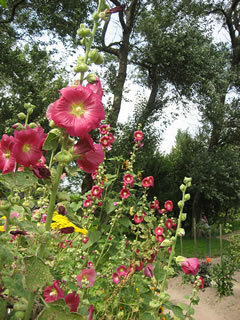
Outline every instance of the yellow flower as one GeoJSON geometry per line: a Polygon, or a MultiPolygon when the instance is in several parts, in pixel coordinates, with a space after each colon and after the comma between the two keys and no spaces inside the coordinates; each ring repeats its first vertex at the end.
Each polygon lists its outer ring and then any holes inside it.
{"type": "Polygon", "coordinates": [[[72,227],[74,228],[74,232],[78,232],[84,234],[84,235],[88,233],[88,232],[86,229],[82,229],[78,227],[74,224],[65,216],[58,214],[58,213],[56,210],[53,215],[52,223],[51,224],[51,228],[55,230],[58,230],[63,228],[72,227]]]}
{"type": "Polygon", "coordinates": [[[4,231],[4,226],[0,226],[0,232],[4,232],[5,230],[4,231]]]}
{"type": "Polygon", "coordinates": [[[133,210],[134,208],[135,207],[130,207],[129,212],[129,213],[132,217],[134,214],[133,210]]]}

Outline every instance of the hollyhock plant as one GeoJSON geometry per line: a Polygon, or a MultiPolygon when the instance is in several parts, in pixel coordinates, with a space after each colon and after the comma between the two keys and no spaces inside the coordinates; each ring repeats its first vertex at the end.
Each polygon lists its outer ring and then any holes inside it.
{"type": "Polygon", "coordinates": [[[185,274],[187,274],[196,275],[198,271],[200,264],[198,258],[187,258],[181,263],[181,267],[185,274]]]}
{"type": "Polygon", "coordinates": [[[64,299],[64,291],[60,288],[59,284],[59,280],[55,280],[52,285],[48,287],[45,288],[44,291],[43,295],[46,303],[50,303],[60,299],[64,299]]]}
{"type": "Polygon", "coordinates": [[[131,187],[133,187],[134,180],[133,176],[129,173],[128,173],[124,175],[123,179],[124,185],[126,185],[130,184],[131,187]]]}
{"type": "Polygon", "coordinates": [[[121,198],[126,199],[129,197],[130,197],[130,192],[125,186],[121,189],[120,196],[121,198]]]}
{"type": "Polygon", "coordinates": [[[92,196],[97,198],[98,200],[102,195],[103,189],[97,185],[94,185],[91,189],[91,194],[92,196]]]}
{"type": "Polygon", "coordinates": [[[173,223],[171,219],[170,218],[166,220],[165,225],[167,228],[167,229],[171,229],[173,225],[173,223]]]}
{"type": "Polygon", "coordinates": [[[51,110],[51,118],[54,122],[56,126],[60,127],[65,129],[68,134],[72,136],[78,136],[82,137],[87,135],[87,133],[94,129],[98,128],[102,119],[104,121],[105,115],[102,103],[99,95],[93,92],[92,89],[80,85],[76,87],[67,87],[60,90],[61,96],[54,104],[51,110]]]}
{"type": "Polygon", "coordinates": [[[155,234],[158,235],[162,235],[164,231],[163,227],[159,226],[155,228],[155,234]]]}
{"type": "Polygon", "coordinates": [[[77,281],[78,284],[80,288],[88,288],[93,286],[96,280],[96,273],[95,269],[90,269],[86,268],[84,269],[83,269],[81,273],[76,277],[77,281]]]}
{"type": "Polygon", "coordinates": [[[78,307],[80,302],[80,298],[78,294],[77,295],[75,291],[69,294],[64,297],[65,303],[69,306],[70,310],[70,312],[77,312],[78,307]]]}
{"type": "Polygon", "coordinates": [[[143,140],[144,135],[142,131],[138,130],[134,132],[134,141],[137,142],[141,142],[142,138],[143,140]]]}
{"type": "Polygon", "coordinates": [[[20,131],[16,130],[14,132],[14,136],[15,140],[12,151],[12,154],[15,158],[18,164],[22,165],[25,167],[33,166],[36,165],[42,156],[42,152],[41,148],[46,136],[43,131],[43,128],[39,127],[33,128],[28,127],[20,131]]]}
{"type": "Polygon", "coordinates": [[[2,137],[0,144],[0,169],[4,175],[5,174],[14,171],[16,167],[16,160],[14,156],[12,155],[12,151],[14,143],[14,137],[4,134],[2,137]]]}

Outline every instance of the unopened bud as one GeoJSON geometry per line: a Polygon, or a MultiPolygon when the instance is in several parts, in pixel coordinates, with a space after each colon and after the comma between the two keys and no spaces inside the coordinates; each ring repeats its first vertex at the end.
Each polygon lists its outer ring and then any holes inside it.
{"type": "Polygon", "coordinates": [[[86,78],[86,80],[90,83],[95,83],[96,82],[98,77],[97,78],[96,74],[92,73],[89,73],[86,78]]]}
{"type": "Polygon", "coordinates": [[[186,213],[182,213],[182,214],[181,218],[182,216],[181,221],[185,221],[187,217],[187,214],[186,213]]]}
{"type": "Polygon", "coordinates": [[[186,189],[186,186],[183,184],[181,184],[180,189],[183,193],[186,189]]]}
{"type": "Polygon", "coordinates": [[[99,53],[98,58],[93,62],[98,65],[99,65],[103,63],[104,61],[104,59],[102,55],[100,54],[99,53]]]}
{"type": "Polygon", "coordinates": [[[83,63],[76,65],[74,68],[74,72],[86,72],[88,69],[88,65],[84,63],[83,63]]]}
{"type": "Polygon", "coordinates": [[[190,194],[185,194],[184,199],[186,201],[190,200],[190,194]]]}
{"type": "Polygon", "coordinates": [[[181,199],[178,203],[178,206],[181,210],[184,206],[184,203],[181,199]]]}
{"type": "Polygon", "coordinates": [[[29,127],[33,129],[37,127],[38,126],[34,123],[30,123],[29,126],[29,127]]]}
{"type": "Polygon", "coordinates": [[[177,232],[178,234],[178,236],[183,237],[185,234],[185,230],[183,228],[179,228],[177,232]]]}
{"type": "Polygon", "coordinates": [[[20,113],[17,114],[17,115],[20,120],[24,120],[26,117],[26,115],[22,112],[20,113]]]}

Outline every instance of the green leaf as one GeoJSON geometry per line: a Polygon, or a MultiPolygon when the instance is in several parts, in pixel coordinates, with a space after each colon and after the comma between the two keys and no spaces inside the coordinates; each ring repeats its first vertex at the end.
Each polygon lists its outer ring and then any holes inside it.
{"type": "Polygon", "coordinates": [[[173,304],[169,301],[167,302],[162,306],[169,310],[172,310],[175,316],[179,318],[180,320],[184,320],[185,318],[184,313],[183,315],[183,310],[187,308],[183,307],[184,305],[187,306],[184,304],[180,304],[179,302],[178,306],[177,306],[173,304]],[[179,306],[182,305],[182,307],[179,306]]]}
{"type": "Polygon", "coordinates": [[[119,219],[119,223],[126,227],[127,228],[132,225],[131,220],[130,222],[129,218],[125,217],[123,217],[119,219]]]}
{"type": "Polygon", "coordinates": [[[5,174],[0,176],[0,182],[2,183],[10,189],[18,189],[33,186],[31,185],[37,184],[38,180],[36,176],[30,171],[25,171],[27,172],[20,172],[5,174]]]}
{"type": "Polygon", "coordinates": [[[115,208],[114,204],[113,204],[115,200],[111,199],[108,199],[105,204],[105,209],[107,214],[110,214],[113,210],[114,212],[115,208]]]}
{"type": "Polygon", "coordinates": [[[50,272],[49,266],[48,266],[39,258],[35,256],[31,256],[29,257],[25,257],[24,259],[25,271],[26,271],[25,278],[25,282],[26,286],[29,291],[34,292],[41,288],[45,285],[53,281],[52,276],[50,272]]]}
{"type": "Polygon", "coordinates": [[[58,145],[58,143],[59,137],[57,133],[58,133],[57,131],[53,131],[54,129],[49,132],[47,137],[45,141],[44,140],[43,149],[46,150],[50,150],[55,151],[57,149],[58,145]]]}
{"type": "Polygon", "coordinates": [[[139,319],[144,320],[155,320],[156,319],[154,315],[153,314],[148,312],[144,312],[141,316],[141,318],[139,319]]]}
{"type": "Polygon", "coordinates": [[[69,308],[54,304],[49,305],[49,306],[42,311],[37,318],[37,320],[76,320],[82,320],[84,319],[82,315],[75,313],[70,313],[69,308]]]}
{"type": "Polygon", "coordinates": [[[87,243],[82,246],[82,249],[85,250],[90,247],[95,243],[101,238],[101,232],[97,231],[91,231],[93,232],[89,232],[88,235],[89,239],[87,243]]]}
{"type": "Polygon", "coordinates": [[[0,0],[0,5],[4,7],[5,8],[7,8],[8,7],[6,1],[4,0],[0,0]]]}
{"type": "Polygon", "coordinates": [[[163,281],[165,275],[165,271],[163,270],[162,263],[159,261],[158,261],[154,269],[154,275],[156,279],[157,280],[161,282],[162,281],[163,281]]]}
{"type": "Polygon", "coordinates": [[[28,299],[29,295],[29,293],[24,289],[23,284],[23,278],[22,274],[18,273],[17,273],[10,277],[3,277],[4,286],[10,291],[11,295],[21,297],[28,299]]]}
{"type": "Polygon", "coordinates": [[[9,250],[7,246],[3,245],[1,245],[0,250],[0,265],[2,266],[4,264],[11,264],[14,260],[14,256],[10,250],[9,250]]]}
{"type": "Polygon", "coordinates": [[[0,297],[0,320],[5,320],[7,318],[6,315],[6,309],[7,311],[6,306],[6,302],[2,299],[0,297]]]}

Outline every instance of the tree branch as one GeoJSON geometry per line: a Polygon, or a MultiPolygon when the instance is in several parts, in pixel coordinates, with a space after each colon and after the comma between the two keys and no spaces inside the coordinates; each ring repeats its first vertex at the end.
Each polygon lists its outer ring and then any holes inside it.
{"type": "Polygon", "coordinates": [[[19,6],[25,2],[25,0],[21,0],[17,1],[17,2],[13,4],[11,15],[8,19],[0,21],[0,24],[5,24],[9,23],[13,21],[16,13],[17,7],[19,6]]]}

